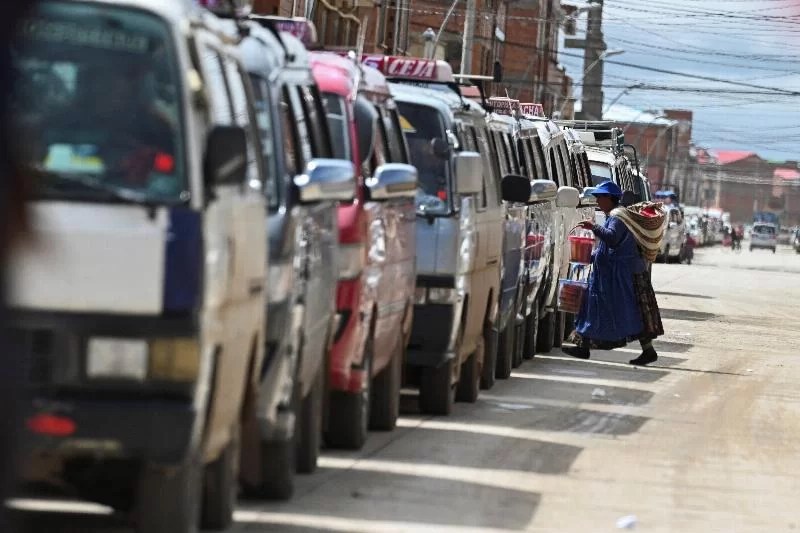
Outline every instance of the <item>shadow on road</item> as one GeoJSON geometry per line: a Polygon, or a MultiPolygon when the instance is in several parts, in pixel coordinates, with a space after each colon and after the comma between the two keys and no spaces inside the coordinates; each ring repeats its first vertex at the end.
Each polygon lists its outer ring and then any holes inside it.
{"type": "MultiPolygon", "coordinates": [[[[614,365],[592,365],[593,360],[582,360],[558,356],[560,357],[536,357],[531,364],[525,365],[515,371],[515,375],[522,377],[528,376],[535,377],[570,377],[646,383],[654,383],[669,374],[665,371],[648,368],[638,368],[626,364],[614,365]]],[[[596,351],[592,356],[597,361],[603,361],[603,359],[596,359],[611,352],[596,351]]],[[[626,353],[625,357],[636,357],[626,353]]]]}
{"type": "Polygon", "coordinates": [[[712,300],[716,298],[712,296],[695,294],[664,291],[655,291],[657,296],[672,296],[688,298],[712,300]]]}
{"type": "Polygon", "coordinates": [[[663,319],[681,320],[690,321],[706,321],[717,317],[718,315],[711,313],[695,311],[675,309],[661,308],[660,311],[663,319]]]}
{"type": "MultiPolygon", "coordinates": [[[[657,351],[661,352],[661,351],[681,354],[686,353],[695,345],[687,343],[681,343],[669,341],[655,340],[653,344],[657,351]]],[[[673,358],[680,362],[686,361],[686,359],[681,359],[673,358]]],[[[659,360],[663,360],[661,355],[659,356],[659,360]]],[[[669,358],[665,357],[663,359],[666,360],[669,358]]]]}
{"type": "MultiPolygon", "coordinates": [[[[338,522],[335,531],[372,532],[369,522],[394,522],[427,526],[426,530],[435,531],[435,526],[440,526],[521,530],[530,522],[540,503],[541,497],[538,493],[491,485],[509,483],[504,477],[482,478],[470,470],[449,469],[456,479],[444,479],[437,474],[434,464],[420,468],[418,463],[391,463],[394,468],[405,468],[416,473],[411,475],[394,472],[384,472],[374,469],[336,469],[333,482],[320,486],[302,499],[302,510],[298,511],[297,506],[270,506],[270,513],[258,514],[264,506],[252,507],[252,513],[246,505],[237,516],[237,523],[251,525],[252,531],[297,531],[322,532],[326,529],[285,529],[282,525],[301,515],[306,522],[318,522],[320,527],[329,522],[338,522]]],[[[410,531],[414,527],[397,527],[395,531],[410,531]]],[[[430,456],[426,456],[426,463],[430,463],[430,456]]],[[[322,467],[323,474],[330,469],[322,467]]]]}
{"type": "MultiPolygon", "coordinates": [[[[383,449],[380,455],[381,460],[433,463],[443,465],[482,469],[498,469],[552,475],[566,474],[582,450],[581,447],[512,436],[500,436],[483,429],[479,422],[470,417],[470,427],[461,427],[456,420],[448,419],[435,429],[424,427],[415,429],[413,433],[414,447],[402,446],[389,446],[383,449]]],[[[514,429],[521,430],[531,427],[527,422],[518,426],[514,424],[514,429]]]]}

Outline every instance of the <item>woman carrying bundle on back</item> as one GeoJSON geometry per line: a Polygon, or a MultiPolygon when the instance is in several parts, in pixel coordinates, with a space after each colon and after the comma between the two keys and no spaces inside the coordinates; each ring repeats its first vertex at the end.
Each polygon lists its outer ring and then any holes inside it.
{"type": "Polygon", "coordinates": [[[591,230],[600,241],[593,255],[588,290],[576,319],[576,330],[571,337],[576,346],[562,349],[566,354],[583,359],[589,359],[591,348],[608,350],[621,347],[634,340],[639,340],[643,351],[640,356],[630,361],[631,364],[644,366],[658,360],[652,341],[663,333],[663,327],[648,268],[660,251],[665,214],[661,203],[642,203],[627,207],[620,207],[622,190],[610,180],[598,185],[592,194],[597,197],[599,207],[607,215],[603,227],[587,221],[580,224],[582,228],[591,230]]]}

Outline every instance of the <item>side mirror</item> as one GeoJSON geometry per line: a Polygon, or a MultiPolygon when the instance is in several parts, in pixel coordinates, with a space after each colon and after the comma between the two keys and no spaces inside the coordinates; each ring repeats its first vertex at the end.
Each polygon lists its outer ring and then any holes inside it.
{"type": "Polygon", "coordinates": [[[451,147],[447,140],[442,138],[434,138],[430,140],[431,145],[432,153],[437,157],[441,159],[447,159],[451,155],[452,151],[451,147]]]}
{"type": "Polygon", "coordinates": [[[556,206],[562,208],[577,208],[580,204],[580,196],[578,191],[575,187],[561,186],[557,192],[556,206]]]}
{"type": "Polygon", "coordinates": [[[307,203],[326,201],[352,201],[355,196],[356,176],[355,167],[351,161],[336,159],[312,159],[307,165],[304,173],[294,178],[294,184],[298,191],[300,202],[307,203]]]}
{"type": "Polygon", "coordinates": [[[463,196],[475,194],[479,194],[483,189],[483,164],[482,157],[479,153],[466,151],[457,153],[453,157],[453,166],[455,175],[456,193],[463,196]]]}
{"type": "Polygon", "coordinates": [[[528,203],[535,203],[556,200],[558,191],[557,186],[552,180],[535,180],[531,182],[531,194],[528,203]]]}
{"type": "Polygon", "coordinates": [[[206,142],[206,149],[204,165],[204,174],[207,185],[239,184],[244,182],[247,170],[247,137],[244,129],[237,126],[215,126],[208,135],[206,142]]]}
{"type": "Polygon", "coordinates": [[[387,200],[395,198],[414,198],[416,194],[418,175],[416,168],[412,165],[397,163],[389,163],[383,165],[376,169],[374,177],[368,178],[365,183],[370,193],[371,200],[387,200]]]}
{"type": "Polygon", "coordinates": [[[596,207],[598,204],[596,196],[593,194],[596,189],[595,187],[585,187],[580,195],[580,200],[579,207],[596,207]]]}
{"type": "Polygon", "coordinates": [[[531,195],[531,183],[529,179],[523,176],[511,174],[505,176],[501,182],[502,198],[505,201],[515,203],[528,203],[531,195]]]}

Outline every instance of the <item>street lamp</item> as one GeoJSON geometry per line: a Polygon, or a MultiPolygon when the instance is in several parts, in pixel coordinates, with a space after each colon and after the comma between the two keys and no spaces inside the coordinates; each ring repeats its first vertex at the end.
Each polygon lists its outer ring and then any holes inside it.
{"type": "Polygon", "coordinates": [[[630,86],[626,88],[610,102],[606,108],[603,112],[603,114],[607,113],[614,104],[618,102],[618,101],[632,90],[640,88],[644,86],[644,83],[637,83],[637,84],[630,86]]]}
{"type": "MultiPolygon", "coordinates": [[[[589,65],[583,72],[580,80],[578,85],[582,84],[587,76],[591,71],[599,62],[603,61],[608,58],[625,53],[625,50],[621,49],[617,49],[613,50],[608,50],[604,51],[598,56],[596,60],[589,65]]],[[[564,108],[569,100],[565,98],[565,101],[562,105],[559,111],[559,115],[563,115],[564,108]]],[[[581,91],[583,95],[583,88],[581,91]]]]}

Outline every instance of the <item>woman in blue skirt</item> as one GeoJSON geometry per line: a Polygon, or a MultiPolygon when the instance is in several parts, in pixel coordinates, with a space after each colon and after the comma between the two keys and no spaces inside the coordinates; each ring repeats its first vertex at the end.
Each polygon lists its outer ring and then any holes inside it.
{"type": "Polygon", "coordinates": [[[576,319],[576,331],[571,337],[576,346],[563,348],[564,352],[574,357],[588,360],[591,348],[608,350],[625,346],[630,341],[639,340],[643,350],[640,356],[629,362],[635,365],[647,365],[657,360],[657,354],[651,341],[664,332],[654,292],[650,281],[648,261],[652,251],[658,249],[662,231],[659,222],[663,220],[655,206],[633,206],[627,209],[619,207],[623,192],[616,184],[608,180],[598,186],[592,194],[597,197],[599,207],[606,215],[605,225],[599,226],[587,221],[579,225],[585,229],[592,230],[599,242],[592,259],[593,266],[587,293],[576,319]],[[637,215],[642,210],[651,210],[653,216],[637,215]]]}

